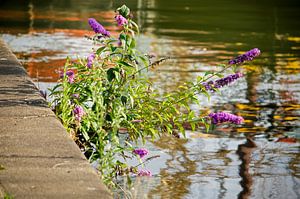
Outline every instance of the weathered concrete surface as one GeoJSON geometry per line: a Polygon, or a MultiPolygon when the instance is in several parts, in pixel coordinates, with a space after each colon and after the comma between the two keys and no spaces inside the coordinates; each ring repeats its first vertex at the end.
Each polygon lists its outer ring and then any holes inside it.
{"type": "Polygon", "coordinates": [[[29,198],[36,199],[48,198],[55,199],[61,198],[66,199],[93,198],[102,199],[111,198],[110,192],[107,189],[101,182],[99,177],[96,172],[81,153],[79,149],[69,136],[59,121],[48,107],[44,99],[39,96],[39,92],[27,75],[25,70],[1,40],[0,41],[0,198],[3,198],[4,193],[9,193],[16,199],[25,199],[29,198]]]}

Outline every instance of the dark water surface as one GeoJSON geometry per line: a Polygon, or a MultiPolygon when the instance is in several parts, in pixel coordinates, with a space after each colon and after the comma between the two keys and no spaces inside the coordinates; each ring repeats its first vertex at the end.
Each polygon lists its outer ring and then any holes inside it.
{"type": "Polygon", "coordinates": [[[135,18],[143,30],[138,42],[142,49],[158,56],[172,56],[171,60],[150,72],[155,85],[165,92],[176,89],[180,82],[190,81],[209,70],[220,70],[218,64],[252,48],[257,47],[261,49],[263,55],[245,67],[246,76],[233,85],[221,90],[221,95],[214,95],[210,103],[203,99],[203,106],[207,106],[214,110],[226,110],[244,117],[245,123],[237,127],[221,126],[209,134],[202,132],[189,132],[186,139],[175,139],[164,137],[154,142],[149,142],[146,147],[152,150],[150,155],[160,155],[160,157],[147,164],[146,168],[152,170],[153,178],[135,178],[134,189],[125,189],[132,198],[220,198],[293,199],[300,198],[300,157],[299,153],[300,121],[300,0],[263,0],[259,1],[217,0],[204,1],[200,0],[174,0],[170,1],[156,0],[103,1],[99,0],[54,0],[50,1],[18,0],[0,0],[0,35],[12,48],[31,76],[42,89],[52,86],[58,77],[57,71],[63,66],[66,56],[86,56],[91,48],[90,44],[83,36],[92,34],[87,23],[88,17],[95,17],[115,35],[118,31],[113,19],[115,8],[125,3],[133,10],[135,18]]]}

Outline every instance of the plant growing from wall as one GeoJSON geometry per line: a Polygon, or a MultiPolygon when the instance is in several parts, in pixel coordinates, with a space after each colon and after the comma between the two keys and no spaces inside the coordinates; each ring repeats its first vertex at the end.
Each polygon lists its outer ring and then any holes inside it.
{"type": "Polygon", "coordinates": [[[90,18],[88,22],[96,34],[89,39],[93,41],[96,48],[87,58],[81,58],[74,60],[67,59],[65,66],[58,84],[51,91],[53,100],[51,105],[67,130],[91,162],[96,162],[104,182],[109,186],[114,186],[114,180],[117,175],[127,175],[131,173],[142,176],[152,174],[146,170],[138,171],[136,167],[129,167],[126,163],[126,158],[135,157],[141,159],[148,154],[147,149],[136,149],[131,144],[141,138],[144,142],[147,137],[155,138],[165,133],[174,134],[181,133],[185,136],[185,125],[194,130],[201,126],[209,127],[223,122],[228,122],[240,124],[244,121],[242,117],[223,112],[215,113],[196,113],[190,107],[191,103],[201,105],[198,95],[204,95],[209,98],[210,94],[241,77],[242,73],[238,72],[223,78],[220,73],[230,68],[237,71],[239,65],[259,55],[260,51],[256,48],[230,61],[221,72],[208,73],[192,82],[188,82],[182,85],[174,92],[161,95],[154,89],[145,75],[148,69],[157,65],[166,60],[164,58],[153,61],[151,56],[141,53],[137,48],[136,36],[139,32],[139,28],[132,18],[129,8],[124,5],[116,10],[115,20],[121,29],[119,35],[115,37],[94,19],[90,18]],[[221,79],[213,80],[217,77],[221,79]]]}

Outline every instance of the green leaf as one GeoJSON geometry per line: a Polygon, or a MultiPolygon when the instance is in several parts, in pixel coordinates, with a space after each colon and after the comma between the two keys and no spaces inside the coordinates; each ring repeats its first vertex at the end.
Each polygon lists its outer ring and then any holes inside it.
{"type": "Polygon", "coordinates": [[[163,121],[163,120],[160,114],[156,112],[153,113],[159,118],[160,123],[164,122],[163,121]]]}
{"type": "Polygon", "coordinates": [[[210,71],[206,71],[204,75],[205,76],[210,75],[208,74],[212,74],[214,73],[210,71]]]}
{"type": "Polygon", "coordinates": [[[124,17],[127,18],[130,13],[130,9],[125,5],[122,5],[121,7],[116,10],[120,13],[118,14],[120,14],[124,17]]]}
{"type": "Polygon", "coordinates": [[[90,129],[91,124],[89,120],[87,120],[86,124],[86,128],[89,129],[90,129]]]}
{"type": "Polygon", "coordinates": [[[118,63],[124,66],[131,67],[135,67],[130,64],[124,61],[119,61],[118,63]]]}
{"type": "Polygon", "coordinates": [[[204,89],[203,93],[208,99],[209,102],[210,100],[210,94],[205,90],[204,89]]]}
{"type": "Polygon", "coordinates": [[[223,78],[224,76],[224,75],[220,73],[216,73],[215,75],[220,78],[223,78]]]}
{"type": "Polygon", "coordinates": [[[127,101],[127,97],[125,96],[121,96],[121,100],[123,105],[126,105],[127,101]]]}
{"type": "Polygon", "coordinates": [[[138,34],[139,32],[139,28],[137,24],[133,21],[131,20],[130,22],[135,28],[137,32],[138,34]]]}
{"type": "Polygon", "coordinates": [[[111,51],[113,52],[119,47],[112,46],[111,47],[111,51]]]}
{"type": "Polygon", "coordinates": [[[131,95],[129,96],[130,100],[131,107],[135,106],[134,105],[134,100],[132,96],[131,95]]]}
{"type": "Polygon", "coordinates": [[[166,124],[165,127],[168,133],[171,134],[172,132],[172,130],[173,128],[171,124],[166,124]]]}
{"type": "Polygon", "coordinates": [[[115,76],[116,78],[114,71],[116,70],[113,68],[111,68],[107,70],[107,78],[110,83],[113,79],[115,79],[115,76]]]}
{"type": "Polygon", "coordinates": [[[194,111],[190,111],[188,115],[188,120],[192,120],[194,117],[194,111]]]}
{"type": "Polygon", "coordinates": [[[96,52],[97,55],[99,55],[103,52],[106,47],[107,46],[103,46],[103,47],[98,48],[96,52]]]}
{"type": "Polygon", "coordinates": [[[192,131],[195,131],[196,127],[195,123],[192,122],[190,123],[192,131]]]}
{"type": "Polygon", "coordinates": [[[126,40],[126,36],[127,38],[126,34],[122,33],[119,35],[119,39],[122,40],[126,40]]]}
{"type": "Polygon", "coordinates": [[[60,88],[61,87],[63,86],[61,84],[57,84],[57,85],[53,87],[53,89],[50,88],[48,89],[51,93],[56,90],[60,88]]]}
{"type": "Polygon", "coordinates": [[[156,131],[152,128],[149,128],[149,130],[151,134],[152,137],[156,135],[156,131]]]}
{"type": "Polygon", "coordinates": [[[98,125],[97,122],[93,121],[92,124],[92,125],[94,129],[98,129],[98,125]]]}
{"type": "Polygon", "coordinates": [[[203,78],[202,76],[198,76],[197,78],[197,82],[201,82],[203,78]]]}
{"type": "Polygon", "coordinates": [[[6,194],[5,192],[4,197],[3,199],[13,199],[14,198],[11,194],[7,193],[6,194]]]}
{"type": "MultiPolygon", "coordinates": [[[[204,124],[206,128],[206,132],[209,132],[210,128],[210,126],[206,121],[204,118],[202,118],[200,119],[203,124],[204,124]]],[[[212,123],[212,125],[213,125],[213,124],[212,123]]]]}
{"type": "Polygon", "coordinates": [[[216,125],[214,124],[209,125],[209,124],[204,125],[206,126],[207,130],[207,133],[209,131],[213,131],[216,127],[216,125]]]}
{"type": "Polygon", "coordinates": [[[130,186],[131,188],[132,184],[132,180],[130,176],[130,175],[125,176],[127,177],[127,182],[128,186],[130,186]]]}
{"type": "Polygon", "coordinates": [[[136,46],[136,42],[133,38],[133,40],[131,40],[130,47],[131,48],[135,48],[136,46]]]}
{"type": "Polygon", "coordinates": [[[81,130],[82,134],[86,141],[87,139],[87,142],[90,138],[87,132],[84,128],[81,128],[81,130]]]}
{"type": "Polygon", "coordinates": [[[144,56],[140,56],[138,57],[143,63],[145,67],[146,65],[148,70],[149,67],[149,63],[150,63],[148,58],[144,56]]]}
{"type": "Polygon", "coordinates": [[[178,122],[177,124],[176,122],[176,125],[180,132],[183,133],[185,132],[185,129],[184,129],[182,124],[178,122]]]}
{"type": "Polygon", "coordinates": [[[130,47],[132,40],[133,39],[129,36],[127,37],[126,38],[126,44],[129,48],[130,47]]]}

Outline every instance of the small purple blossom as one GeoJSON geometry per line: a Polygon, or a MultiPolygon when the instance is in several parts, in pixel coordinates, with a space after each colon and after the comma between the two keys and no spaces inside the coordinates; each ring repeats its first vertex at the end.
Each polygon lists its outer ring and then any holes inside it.
{"type": "Polygon", "coordinates": [[[139,148],[141,149],[137,149],[133,150],[133,153],[140,156],[140,158],[142,158],[147,155],[149,154],[147,153],[149,153],[147,149],[139,148]]]}
{"type": "Polygon", "coordinates": [[[78,99],[79,99],[79,97],[80,95],[76,93],[71,95],[73,96],[71,97],[78,99]]]}
{"type": "Polygon", "coordinates": [[[207,90],[213,91],[218,88],[220,88],[233,82],[239,78],[243,77],[243,74],[239,72],[234,74],[229,75],[226,77],[219,79],[215,81],[212,81],[206,82],[202,84],[205,88],[207,90]]]}
{"type": "Polygon", "coordinates": [[[121,15],[116,15],[115,18],[116,22],[117,20],[118,26],[122,26],[128,23],[128,20],[124,17],[121,15]]]}
{"type": "Polygon", "coordinates": [[[75,108],[73,109],[73,113],[75,117],[75,118],[77,121],[81,121],[81,119],[85,113],[83,107],[82,107],[79,105],[75,105],[75,108]]]}
{"type": "Polygon", "coordinates": [[[139,170],[137,175],[140,176],[152,176],[152,175],[151,171],[147,170],[139,170]]]}
{"type": "Polygon", "coordinates": [[[96,54],[92,53],[87,57],[87,67],[90,68],[92,67],[93,61],[95,59],[95,55],[96,54]]]}
{"type": "Polygon", "coordinates": [[[243,117],[234,115],[229,113],[223,112],[218,112],[216,113],[210,113],[209,116],[211,119],[213,124],[224,123],[224,122],[228,122],[236,124],[240,124],[244,121],[243,117]]]}
{"type": "Polygon", "coordinates": [[[66,73],[67,78],[68,76],[68,81],[69,83],[73,83],[75,78],[75,74],[73,70],[68,70],[66,73]]]}
{"type": "Polygon", "coordinates": [[[108,31],[99,23],[93,18],[89,18],[88,21],[89,24],[95,33],[98,33],[108,37],[110,36],[110,32],[108,31]]]}
{"type": "Polygon", "coordinates": [[[233,59],[228,62],[228,64],[232,65],[235,64],[240,64],[246,61],[250,61],[254,59],[255,57],[259,56],[261,52],[260,51],[258,48],[255,48],[251,50],[241,55],[240,55],[233,59]]]}

